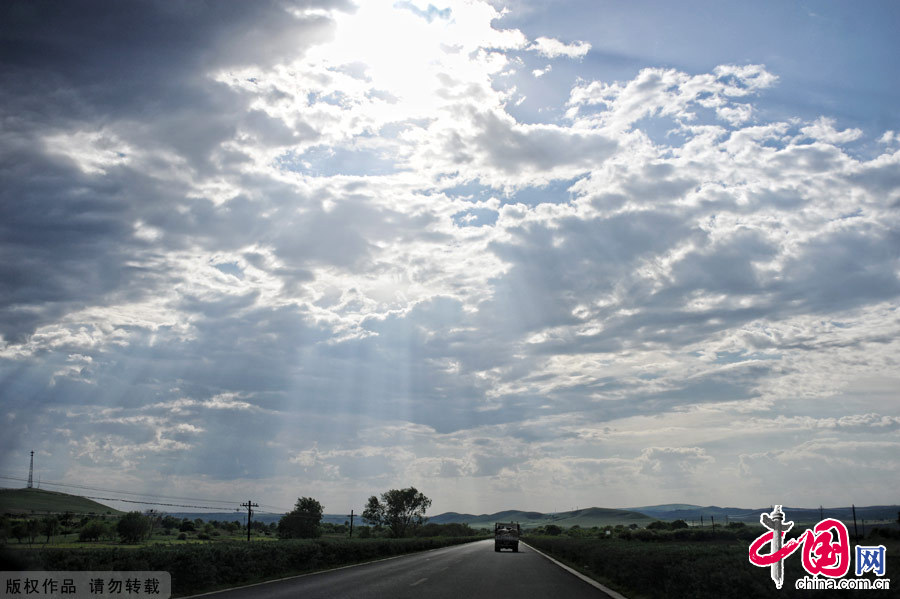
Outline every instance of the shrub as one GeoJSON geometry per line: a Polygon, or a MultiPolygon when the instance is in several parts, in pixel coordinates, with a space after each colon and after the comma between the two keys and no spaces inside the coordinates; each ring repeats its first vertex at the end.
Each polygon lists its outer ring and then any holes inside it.
{"type": "Polygon", "coordinates": [[[150,522],[148,518],[144,516],[139,512],[135,511],[126,514],[119,520],[116,529],[122,540],[127,543],[135,543],[140,541],[150,530],[150,522]]]}
{"type": "Polygon", "coordinates": [[[96,541],[102,536],[106,534],[107,529],[103,522],[97,520],[93,520],[86,523],[79,532],[78,540],[82,542],[96,541]]]}
{"type": "Polygon", "coordinates": [[[120,548],[72,549],[43,549],[20,553],[24,562],[18,570],[70,571],[168,571],[172,576],[174,595],[186,595],[199,593],[217,586],[235,585],[294,574],[468,542],[471,538],[358,539],[285,540],[276,542],[219,542],[215,543],[154,545],[124,550],[120,548]]]}
{"type": "Polygon", "coordinates": [[[900,540],[900,529],[895,529],[883,527],[875,527],[870,532],[869,536],[874,537],[879,537],[883,539],[887,539],[900,540]]]}
{"type": "Polygon", "coordinates": [[[278,534],[280,538],[315,538],[321,536],[322,530],[319,525],[323,512],[323,507],[321,503],[310,497],[300,497],[297,501],[293,510],[281,518],[278,524],[278,534]]]}

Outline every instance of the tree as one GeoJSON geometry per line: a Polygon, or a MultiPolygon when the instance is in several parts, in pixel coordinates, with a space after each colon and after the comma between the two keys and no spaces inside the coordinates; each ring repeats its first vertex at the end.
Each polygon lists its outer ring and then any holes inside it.
{"type": "Polygon", "coordinates": [[[30,544],[34,543],[41,530],[41,524],[38,520],[34,519],[28,519],[26,523],[26,527],[27,535],[30,540],[30,544]]]}
{"type": "Polygon", "coordinates": [[[6,516],[2,516],[4,517],[0,517],[0,544],[5,545],[7,540],[11,533],[11,526],[10,522],[6,516]]]}
{"type": "Polygon", "coordinates": [[[557,525],[549,524],[544,527],[544,533],[547,535],[556,536],[562,534],[562,528],[557,525]]]}
{"type": "Polygon", "coordinates": [[[321,535],[321,529],[319,525],[323,514],[323,505],[311,497],[300,497],[297,501],[293,510],[281,518],[278,524],[278,534],[280,538],[315,538],[321,535]]]}
{"type": "Polygon", "coordinates": [[[55,515],[47,515],[42,521],[42,529],[43,533],[47,535],[47,543],[50,543],[51,537],[57,534],[59,530],[59,522],[55,515]]]}
{"type": "Polygon", "coordinates": [[[151,538],[154,530],[157,525],[162,522],[162,516],[156,510],[150,509],[145,512],[145,518],[147,519],[149,526],[149,530],[147,534],[147,539],[151,538]]]}
{"type": "Polygon", "coordinates": [[[585,536],[584,530],[577,524],[570,527],[569,528],[566,534],[571,537],[576,538],[585,536]]]}
{"type": "Polygon", "coordinates": [[[106,534],[107,530],[103,522],[99,520],[93,520],[86,523],[81,529],[78,537],[79,541],[94,541],[106,534]]]}
{"type": "Polygon", "coordinates": [[[150,524],[149,519],[144,516],[139,512],[135,511],[126,514],[119,520],[116,529],[122,540],[127,543],[137,543],[147,534],[150,528],[150,524]]]}
{"type": "Polygon", "coordinates": [[[380,500],[375,496],[371,496],[362,515],[363,519],[370,523],[384,525],[389,527],[394,537],[404,537],[408,530],[422,525],[425,521],[425,512],[432,503],[430,499],[413,487],[404,489],[393,489],[383,493],[380,500]]]}
{"type": "Polygon", "coordinates": [[[26,526],[24,522],[20,521],[13,524],[11,529],[11,533],[17,540],[21,544],[22,540],[27,534],[26,526]]]}

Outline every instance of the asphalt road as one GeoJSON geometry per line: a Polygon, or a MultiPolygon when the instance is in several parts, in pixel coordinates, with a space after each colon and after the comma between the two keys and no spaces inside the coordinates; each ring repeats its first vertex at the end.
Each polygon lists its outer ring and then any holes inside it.
{"type": "Polygon", "coordinates": [[[518,553],[506,551],[495,553],[491,539],[335,570],[290,579],[208,594],[209,599],[376,599],[389,598],[446,599],[491,598],[540,599],[562,597],[569,599],[606,598],[606,594],[558,566],[522,543],[518,553]]]}

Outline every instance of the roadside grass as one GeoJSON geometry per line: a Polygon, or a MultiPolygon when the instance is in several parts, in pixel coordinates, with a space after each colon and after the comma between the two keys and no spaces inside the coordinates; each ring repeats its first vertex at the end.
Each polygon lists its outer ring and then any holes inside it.
{"type": "MultiPolygon", "coordinates": [[[[83,549],[87,550],[116,548],[131,549],[158,545],[175,544],[205,544],[221,542],[247,542],[246,533],[222,534],[205,539],[198,538],[198,533],[187,533],[185,539],[178,539],[179,531],[167,535],[163,533],[154,533],[150,539],[145,539],[137,543],[127,543],[109,538],[93,541],[79,541],[77,532],[53,535],[48,543],[45,535],[39,535],[33,544],[26,540],[22,542],[8,541],[6,547],[12,550],[30,551],[49,548],[58,549],[83,549]]],[[[265,535],[254,532],[251,536],[251,542],[270,542],[279,540],[276,535],[265,535]]],[[[338,535],[326,535],[334,538],[338,535]]]]}
{"type": "MultiPolygon", "coordinates": [[[[799,553],[787,558],[783,588],[778,590],[771,579],[769,569],[756,567],[749,563],[749,542],[742,540],[713,539],[705,541],[623,539],[618,537],[581,539],[545,536],[527,536],[523,541],[631,599],[742,599],[748,597],[774,598],[807,597],[873,597],[872,591],[816,591],[795,589],[793,582],[807,574],[802,567],[799,553]]],[[[885,545],[887,552],[886,577],[900,568],[900,540],[869,538],[858,543],[864,545],[885,545]]],[[[852,565],[847,578],[855,578],[852,565]]],[[[888,596],[882,592],[875,595],[888,596]]]]}
{"type": "Polygon", "coordinates": [[[193,543],[173,542],[131,547],[125,546],[68,549],[56,547],[38,548],[25,551],[11,551],[6,547],[0,554],[0,562],[5,570],[89,571],[167,571],[172,575],[173,596],[184,596],[272,580],[411,553],[480,540],[484,537],[431,537],[427,538],[380,539],[334,539],[284,540],[273,542],[226,541],[193,543]]]}

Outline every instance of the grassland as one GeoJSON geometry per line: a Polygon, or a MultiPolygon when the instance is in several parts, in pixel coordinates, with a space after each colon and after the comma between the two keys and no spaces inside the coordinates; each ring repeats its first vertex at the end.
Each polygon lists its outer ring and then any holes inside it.
{"type": "Polygon", "coordinates": [[[434,537],[394,539],[339,539],[285,540],[274,542],[217,542],[190,544],[165,543],[152,546],[136,546],[126,551],[122,547],[81,549],[44,548],[28,550],[14,550],[0,547],[0,564],[4,570],[30,570],[65,571],[88,570],[102,571],[115,570],[168,571],[172,576],[174,596],[182,596],[352,564],[474,541],[483,537],[434,537]]]}
{"type": "Polygon", "coordinates": [[[64,493],[31,488],[32,489],[0,489],[0,514],[10,514],[35,515],[48,513],[61,514],[67,512],[74,514],[100,514],[121,515],[123,512],[89,499],[64,493]]]}
{"type": "MultiPolygon", "coordinates": [[[[654,534],[650,531],[593,538],[572,538],[564,536],[528,536],[523,540],[531,545],[632,599],[743,599],[747,597],[798,598],[826,597],[831,598],[891,596],[891,591],[815,591],[794,589],[794,582],[805,575],[798,553],[786,560],[784,588],[777,590],[767,568],[759,568],[749,563],[748,554],[750,541],[760,530],[747,529],[740,535],[727,530],[690,530],[680,534],[654,534]]],[[[900,571],[900,540],[872,536],[858,543],[864,545],[884,545],[887,549],[887,574],[900,571]]],[[[854,578],[852,567],[848,578],[854,578]]]]}

